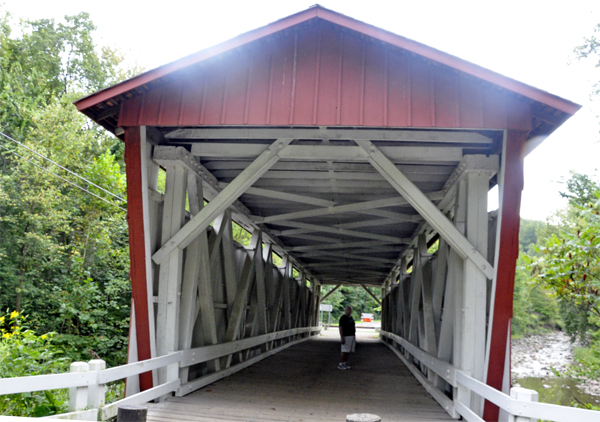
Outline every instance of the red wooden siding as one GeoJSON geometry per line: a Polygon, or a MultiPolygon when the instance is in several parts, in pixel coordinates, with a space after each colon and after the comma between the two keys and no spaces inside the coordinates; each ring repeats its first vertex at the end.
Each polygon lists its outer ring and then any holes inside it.
{"type": "Polygon", "coordinates": [[[528,100],[442,65],[436,65],[422,57],[326,23],[322,23],[287,32],[275,39],[253,43],[246,48],[212,59],[186,72],[177,80],[122,103],[119,126],[154,125],[158,126],[199,125],[319,125],[514,129],[531,130],[531,112],[528,100]]]}

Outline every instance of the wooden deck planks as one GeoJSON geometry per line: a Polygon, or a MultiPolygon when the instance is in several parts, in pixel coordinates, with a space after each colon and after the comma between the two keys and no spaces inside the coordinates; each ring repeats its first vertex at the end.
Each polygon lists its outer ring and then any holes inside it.
{"type": "Polygon", "coordinates": [[[174,421],[207,422],[272,421],[299,422],[320,421],[327,422],[344,421],[347,414],[356,413],[372,413],[381,416],[383,421],[433,421],[452,420],[447,414],[429,395],[392,352],[378,342],[373,332],[359,333],[357,351],[351,358],[352,370],[342,372],[336,368],[339,352],[338,333],[329,330],[323,336],[297,345],[240,372],[184,397],[173,397],[162,403],[149,404],[148,420],[153,422],[174,421]]]}

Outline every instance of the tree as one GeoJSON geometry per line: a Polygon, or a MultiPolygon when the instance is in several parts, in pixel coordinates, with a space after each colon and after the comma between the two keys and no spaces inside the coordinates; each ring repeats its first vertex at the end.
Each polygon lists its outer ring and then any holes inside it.
{"type": "Polygon", "coordinates": [[[106,359],[111,366],[125,361],[130,309],[129,258],[124,204],[106,193],[50,164],[31,151],[36,151],[111,192],[124,198],[126,190],[122,163],[116,161],[123,156],[120,142],[77,112],[71,101],[85,94],[119,81],[127,75],[121,68],[119,54],[107,48],[98,48],[93,41],[94,26],[86,13],[68,17],[60,24],[50,20],[22,22],[14,37],[9,15],[0,11],[0,131],[18,139],[23,146],[1,139],[0,162],[0,307],[24,312],[38,333],[59,332],[52,341],[64,348],[72,360],[89,360],[89,349],[106,359]],[[80,184],[87,192],[77,189],[69,182],[80,184]],[[60,178],[43,170],[48,167],[60,178]]]}
{"type": "Polygon", "coordinates": [[[565,312],[567,328],[571,333],[585,339],[588,332],[600,330],[600,186],[587,176],[574,173],[567,183],[567,192],[562,195],[569,198],[569,211],[570,221],[566,222],[559,233],[550,235],[538,249],[542,256],[537,259],[529,259],[529,265],[534,280],[550,288],[563,305],[569,312],[565,312]]]}

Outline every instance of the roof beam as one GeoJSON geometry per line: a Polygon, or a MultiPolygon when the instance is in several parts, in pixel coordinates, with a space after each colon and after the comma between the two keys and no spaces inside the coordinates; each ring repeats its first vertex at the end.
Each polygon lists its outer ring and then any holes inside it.
{"type": "MultiPolygon", "coordinates": [[[[287,201],[320,206],[323,207],[332,207],[336,205],[336,202],[308,196],[260,188],[249,187],[244,194],[254,195],[256,196],[265,197],[287,201]]],[[[410,215],[375,209],[377,210],[369,210],[357,211],[358,213],[383,217],[389,221],[388,224],[392,224],[392,220],[401,222],[410,221],[418,222],[423,219],[418,215],[408,216],[410,215]]],[[[229,184],[221,182],[219,185],[223,188],[229,184]]],[[[355,227],[363,227],[358,225],[355,227]]],[[[350,227],[342,227],[345,228],[352,228],[350,227]]],[[[383,220],[379,220],[383,223],[383,220]]]]}
{"type": "MultiPolygon", "coordinates": [[[[334,162],[330,163],[324,162],[313,162],[285,161],[276,163],[270,170],[299,171],[307,171],[311,172],[315,171],[326,172],[333,170],[335,172],[356,172],[367,173],[371,172],[376,173],[376,171],[368,162],[360,163],[356,163],[334,162]]],[[[455,165],[451,164],[430,165],[416,164],[399,164],[398,166],[401,171],[407,175],[442,175],[447,177],[454,171],[455,165]]],[[[235,161],[223,160],[215,158],[203,164],[206,168],[214,172],[225,170],[243,170],[252,162],[248,159],[236,159],[235,161]]]]}
{"type": "Polygon", "coordinates": [[[336,259],[330,257],[331,261],[308,264],[306,265],[312,270],[319,268],[330,268],[334,267],[343,266],[349,269],[356,267],[363,268],[361,267],[369,266],[378,268],[382,268],[382,264],[373,262],[365,261],[343,260],[336,259]]]}
{"type": "MultiPolygon", "coordinates": [[[[292,194],[284,192],[254,187],[250,187],[243,193],[245,194],[271,198],[292,202],[314,205],[324,207],[334,206],[336,203],[332,201],[315,198],[304,195],[292,194]]],[[[228,184],[226,183],[220,183],[219,185],[224,189],[228,184]]]]}
{"type": "Polygon", "coordinates": [[[492,279],[494,275],[494,268],[474,247],[466,238],[438,208],[399,170],[393,164],[375,145],[368,141],[355,141],[362,147],[369,161],[390,183],[423,217],[446,241],[464,259],[470,259],[475,265],[488,279],[492,279]]]}
{"type": "Polygon", "coordinates": [[[385,130],[377,129],[342,129],[334,127],[320,127],[318,128],[199,128],[177,129],[164,135],[168,139],[274,139],[287,138],[309,140],[320,140],[324,139],[335,140],[355,140],[353,139],[377,141],[441,142],[464,143],[491,143],[492,139],[482,134],[475,132],[451,130],[409,130],[403,129],[397,130],[389,129],[385,130]]]}
{"type": "Polygon", "coordinates": [[[312,224],[289,221],[278,221],[277,224],[296,228],[309,230],[313,232],[317,232],[337,234],[345,236],[349,236],[370,239],[385,241],[389,243],[404,243],[403,239],[390,236],[380,235],[357,231],[349,230],[327,226],[323,226],[312,224]]]}
{"type": "Polygon", "coordinates": [[[404,219],[401,220],[389,218],[378,219],[374,220],[361,221],[349,223],[337,224],[332,227],[336,227],[346,229],[350,229],[366,227],[371,227],[375,226],[377,227],[396,224],[400,221],[419,222],[423,220],[419,215],[397,214],[399,216],[404,219]]]}
{"type": "MultiPolygon", "coordinates": [[[[326,215],[330,215],[343,213],[358,212],[380,208],[395,206],[409,205],[410,203],[405,199],[400,197],[349,204],[311,210],[277,215],[261,218],[257,216],[256,221],[260,223],[267,223],[279,221],[315,217],[326,215]]],[[[443,191],[426,194],[426,198],[433,200],[442,199],[444,195],[443,191]]]]}
{"type": "Polygon", "coordinates": [[[321,271],[316,272],[320,275],[335,274],[350,274],[354,275],[355,274],[359,276],[364,275],[380,277],[386,276],[390,272],[387,270],[380,271],[357,269],[352,269],[347,267],[345,268],[337,268],[329,270],[321,271]]]}
{"type": "Polygon", "coordinates": [[[272,233],[278,235],[276,236],[291,237],[302,239],[318,241],[328,243],[338,243],[339,239],[332,238],[330,237],[318,236],[310,235],[302,233],[296,234],[284,234],[283,232],[271,231],[272,233]]]}
{"type": "MultiPolygon", "coordinates": [[[[310,180],[320,181],[325,180],[362,181],[385,182],[385,179],[376,171],[372,172],[328,171],[304,171],[282,170],[275,170],[271,170],[262,176],[261,180],[264,181],[271,179],[282,180],[296,180],[298,179],[303,181],[310,180]]],[[[414,173],[409,176],[412,182],[431,182],[444,183],[450,174],[436,174],[430,175],[426,174],[414,173]]],[[[239,174],[240,170],[217,170],[212,173],[219,179],[229,179],[234,178],[239,174]]]]}
{"type": "MultiPolygon", "coordinates": [[[[378,227],[387,225],[398,224],[398,219],[377,219],[379,220],[360,221],[351,223],[337,224],[329,227],[340,229],[349,229],[365,227],[371,227],[375,226],[378,227]]],[[[300,237],[302,235],[320,231],[315,229],[293,229],[295,230],[272,231],[280,236],[300,237]]],[[[422,218],[418,216],[401,214],[397,214],[401,216],[406,216],[406,219],[399,221],[417,222],[421,222],[422,218]]]]}
{"type": "Polygon", "coordinates": [[[101,121],[114,116],[118,114],[120,110],[120,104],[119,104],[103,110],[96,115],[94,120],[97,122],[101,121]]]}
{"type": "MultiPolygon", "coordinates": [[[[306,246],[294,247],[290,248],[290,251],[295,252],[311,251],[322,250],[343,249],[350,248],[382,246],[383,245],[389,245],[391,242],[383,241],[360,241],[356,242],[340,242],[333,244],[322,244],[306,246]]],[[[392,244],[399,243],[406,244],[404,243],[408,243],[412,240],[407,238],[405,239],[397,239],[397,242],[393,242],[392,244]]]]}
{"type": "MultiPolygon", "coordinates": [[[[382,150],[389,159],[396,163],[408,163],[412,164],[419,163],[438,163],[443,164],[460,162],[464,152],[464,147],[442,146],[395,146],[391,147],[383,146],[382,150]]],[[[362,162],[367,160],[360,147],[351,146],[326,145],[293,145],[287,147],[280,155],[282,159],[298,161],[329,161],[362,162]]],[[[233,143],[195,143],[191,145],[191,154],[204,158],[255,158],[267,149],[268,144],[253,144],[247,143],[241,144],[233,143]]]]}
{"type": "Polygon", "coordinates": [[[167,241],[163,245],[152,257],[155,263],[160,264],[168,257],[171,252],[177,248],[183,249],[191,243],[203,230],[207,228],[216,217],[223,212],[249,187],[276,162],[280,159],[280,154],[288,145],[292,139],[280,139],[275,142],[258,157],[231,183],[224,189],[197,214],[174,235],[167,241]]]}
{"type": "Polygon", "coordinates": [[[368,261],[383,264],[395,264],[396,260],[381,258],[374,257],[366,255],[362,255],[330,252],[319,251],[317,252],[307,253],[302,255],[300,258],[304,260],[305,258],[316,259],[343,258],[347,258],[352,259],[358,261],[368,261]]]}

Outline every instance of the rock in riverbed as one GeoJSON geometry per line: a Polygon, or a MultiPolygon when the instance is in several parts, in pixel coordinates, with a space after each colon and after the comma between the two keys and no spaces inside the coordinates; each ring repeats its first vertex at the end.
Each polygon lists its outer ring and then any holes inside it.
{"type": "Polygon", "coordinates": [[[528,336],[511,342],[512,350],[512,378],[539,377],[550,377],[554,376],[551,367],[560,372],[564,372],[573,362],[573,347],[568,336],[562,332],[554,332],[549,334],[528,336]]]}

